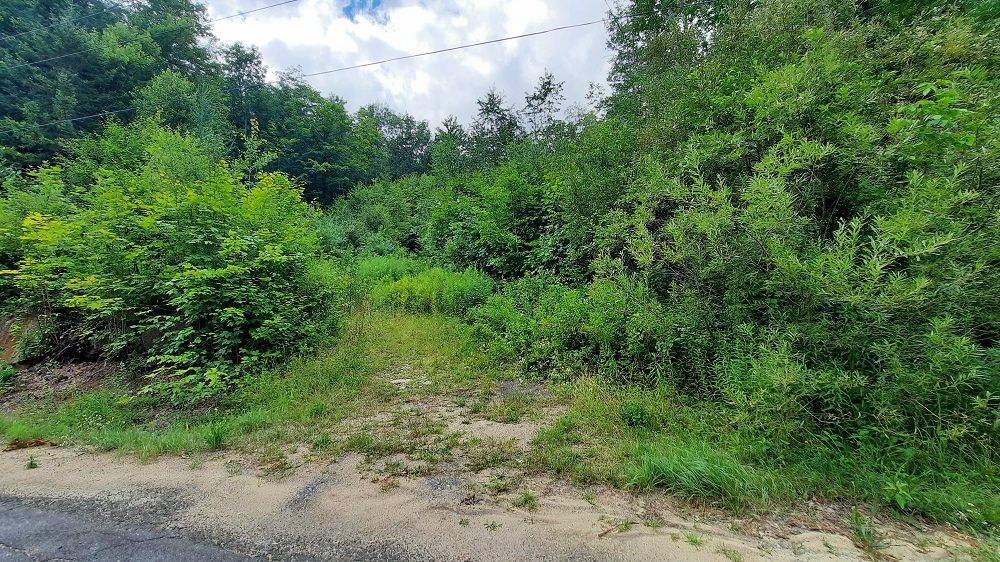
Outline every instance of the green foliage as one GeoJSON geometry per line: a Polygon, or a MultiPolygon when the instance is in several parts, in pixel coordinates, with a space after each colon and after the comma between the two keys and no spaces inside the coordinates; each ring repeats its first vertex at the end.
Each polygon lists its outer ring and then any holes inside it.
{"type": "Polygon", "coordinates": [[[413,176],[390,182],[382,182],[356,187],[328,211],[328,216],[339,224],[343,234],[338,243],[339,250],[362,251],[370,253],[387,254],[395,253],[401,247],[411,250],[419,250],[419,240],[434,203],[433,198],[439,186],[433,178],[425,176],[413,176]]]}
{"type": "Polygon", "coordinates": [[[389,284],[400,280],[406,277],[412,277],[425,272],[431,268],[430,264],[419,259],[399,254],[381,256],[377,255],[359,259],[354,266],[353,281],[361,290],[367,293],[377,286],[389,284]]]}
{"type": "Polygon", "coordinates": [[[4,363],[0,363],[0,389],[2,389],[12,382],[16,374],[14,368],[10,365],[4,363]]]}
{"type": "MultiPolygon", "coordinates": [[[[100,120],[67,121],[44,127],[33,126],[130,107],[134,98],[151,104],[166,101],[168,91],[185,95],[186,89],[210,73],[209,54],[204,42],[210,34],[205,7],[187,0],[157,0],[124,6],[102,0],[84,3],[66,2],[49,4],[16,0],[5,4],[0,12],[0,25],[6,40],[1,48],[7,77],[0,86],[0,130],[17,129],[0,135],[2,165],[37,166],[60,153],[62,138],[76,138],[99,129],[100,120]],[[161,79],[168,76],[171,83],[168,88],[161,79]],[[161,78],[159,87],[150,83],[157,77],[161,78]]],[[[184,115],[190,104],[178,103],[163,106],[165,111],[176,109],[184,115]]]]}
{"type": "Polygon", "coordinates": [[[651,419],[649,411],[642,404],[633,402],[628,404],[621,410],[620,415],[621,419],[627,426],[635,428],[644,427],[650,427],[651,423],[651,419]]]}
{"type": "MultiPolygon", "coordinates": [[[[614,9],[637,17],[609,20],[614,58],[606,118],[593,113],[557,120],[561,84],[546,73],[519,113],[494,89],[479,100],[477,119],[468,128],[449,117],[431,139],[427,124],[373,104],[349,115],[341,98],[322,95],[292,71],[267,85],[260,52],[236,44],[220,50],[225,67],[214,69],[196,40],[207,32],[204,10],[181,0],[174,11],[144,5],[112,11],[88,28],[67,24],[5,42],[3,52],[16,63],[46,49],[102,46],[80,68],[20,67],[0,90],[0,127],[31,125],[130,97],[146,107],[132,125],[108,122],[99,136],[81,135],[80,124],[17,131],[5,148],[0,222],[0,300],[24,317],[19,341],[27,356],[111,354],[148,359],[152,389],[186,401],[230,389],[251,403],[239,381],[258,366],[291,354],[335,328],[345,302],[363,296],[379,307],[464,316],[490,357],[516,365],[527,376],[625,386],[629,395],[594,389],[588,405],[539,437],[539,463],[582,480],[615,471],[632,440],[666,432],[703,436],[714,448],[672,442],[635,453],[634,482],[739,508],[760,508],[781,491],[770,474],[791,467],[805,487],[989,531],[999,522],[997,462],[1000,458],[1000,200],[1000,61],[995,0],[874,2],[786,0],[725,1],[660,11],[652,0],[622,0],[614,9]],[[578,442],[597,436],[621,442],[595,459],[576,448],[578,442]],[[227,113],[242,155],[222,165],[227,113]],[[174,42],[155,34],[179,21],[193,24],[174,42]],[[331,205],[321,217],[301,198],[331,205]],[[60,152],[53,165],[19,172],[60,152]],[[21,95],[8,84],[29,84],[21,95]]],[[[17,1],[24,20],[0,20],[6,36],[56,17],[17,1]]],[[[350,353],[322,376],[357,382],[348,371],[373,366],[350,353]]],[[[269,425],[273,416],[251,408],[230,429],[269,425]]],[[[359,437],[358,447],[390,451],[399,443],[359,437]]],[[[214,446],[213,429],[199,428],[198,447],[214,446]]],[[[118,441],[142,440],[124,428],[118,441]]]]}
{"type": "Polygon", "coordinates": [[[636,464],[630,473],[631,485],[642,488],[659,487],[681,497],[717,501],[726,508],[736,511],[766,508],[779,491],[777,478],[773,475],[742,463],[728,454],[715,451],[703,445],[693,445],[675,442],[663,447],[639,449],[636,464]]]}
{"type": "Polygon", "coordinates": [[[538,501],[535,495],[528,491],[524,491],[519,495],[514,498],[511,502],[511,506],[523,509],[529,512],[536,512],[538,509],[538,501]]]}
{"type": "MultiPolygon", "coordinates": [[[[203,398],[228,387],[244,369],[289,354],[319,335],[314,315],[335,290],[310,271],[318,246],[311,224],[314,213],[300,198],[301,190],[281,174],[266,174],[250,185],[241,185],[224,164],[210,163],[195,140],[176,133],[155,130],[148,134],[147,159],[138,168],[99,169],[97,179],[80,203],[55,216],[35,211],[24,218],[21,237],[23,256],[15,276],[25,305],[56,325],[58,346],[85,345],[109,354],[145,351],[154,377],[149,390],[167,393],[179,400],[203,398]]],[[[57,171],[37,178],[39,191],[59,189],[57,171]]]]}
{"type": "Polygon", "coordinates": [[[436,312],[462,316],[472,308],[484,302],[492,292],[493,282],[489,277],[470,269],[463,272],[453,272],[437,267],[411,276],[409,275],[387,284],[378,285],[371,291],[371,300],[375,305],[399,308],[416,312],[436,312]]]}

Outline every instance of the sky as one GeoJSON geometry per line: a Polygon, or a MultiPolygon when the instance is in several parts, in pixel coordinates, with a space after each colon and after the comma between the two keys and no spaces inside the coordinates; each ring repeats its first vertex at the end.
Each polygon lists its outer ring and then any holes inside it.
{"type": "MultiPolygon", "coordinates": [[[[289,4],[214,23],[212,32],[223,42],[257,46],[273,79],[276,72],[298,66],[305,74],[596,20],[606,16],[609,0],[367,0],[300,0],[289,4]]],[[[604,85],[610,64],[603,23],[541,35],[309,78],[308,82],[324,94],[341,96],[351,111],[369,103],[379,103],[438,125],[447,115],[456,115],[462,123],[469,123],[477,112],[476,100],[494,86],[505,94],[509,104],[522,108],[525,94],[533,89],[546,69],[565,84],[565,105],[583,101],[592,81],[604,85]]],[[[205,0],[211,20],[273,4],[280,0],[205,0]]]]}

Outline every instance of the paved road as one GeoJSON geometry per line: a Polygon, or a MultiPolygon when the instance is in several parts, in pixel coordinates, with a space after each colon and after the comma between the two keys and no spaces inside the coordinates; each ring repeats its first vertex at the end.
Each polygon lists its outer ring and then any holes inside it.
{"type": "Polygon", "coordinates": [[[243,562],[251,559],[213,545],[203,543],[159,530],[135,526],[126,526],[87,514],[70,513],[46,506],[35,507],[18,500],[0,497],[0,562],[37,562],[76,561],[99,562],[155,562],[159,561],[218,562],[243,562]]]}

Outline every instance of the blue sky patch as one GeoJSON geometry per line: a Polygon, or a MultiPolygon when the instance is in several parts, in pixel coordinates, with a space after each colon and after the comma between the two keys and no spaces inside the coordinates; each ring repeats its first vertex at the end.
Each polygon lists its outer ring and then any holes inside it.
{"type": "Polygon", "coordinates": [[[359,15],[366,13],[374,17],[376,13],[377,8],[382,4],[382,0],[349,0],[343,10],[344,14],[353,21],[359,15]]]}

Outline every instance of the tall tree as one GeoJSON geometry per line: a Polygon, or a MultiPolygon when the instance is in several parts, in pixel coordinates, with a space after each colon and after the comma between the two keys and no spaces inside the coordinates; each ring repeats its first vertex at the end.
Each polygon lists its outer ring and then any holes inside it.
{"type": "Polygon", "coordinates": [[[565,98],[562,94],[565,82],[557,82],[551,72],[546,70],[539,79],[534,91],[525,94],[525,107],[520,111],[528,125],[529,133],[536,138],[540,136],[555,123],[557,115],[565,98]]]}
{"type": "Polygon", "coordinates": [[[468,136],[462,125],[454,115],[449,115],[435,131],[434,139],[431,145],[431,157],[433,174],[438,177],[444,178],[456,176],[470,167],[469,142],[468,136]]]}
{"type": "Polygon", "coordinates": [[[471,147],[474,158],[484,165],[496,165],[502,160],[509,145],[521,136],[523,130],[516,112],[507,102],[503,93],[493,87],[481,98],[477,100],[478,110],[477,116],[471,127],[471,147]]]}
{"type": "Polygon", "coordinates": [[[360,108],[357,115],[357,120],[368,120],[377,130],[382,138],[381,155],[384,159],[384,170],[389,179],[396,179],[407,175],[424,173],[430,170],[430,147],[431,135],[428,123],[424,121],[419,121],[409,114],[397,114],[387,107],[375,103],[360,108]]]}
{"type": "Polygon", "coordinates": [[[304,197],[327,205],[360,181],[368,179],[363,157],[355,138],[353,121],[344,106],[344,101],[336,97],[326,97],[306,83],[296,71],[281,73],[277,84],[268,88],[270,119],[263,134],[278,150],[278,156],[271,164],[272,169],[283,171],[295,177],[304,184],[304,197]]]}

